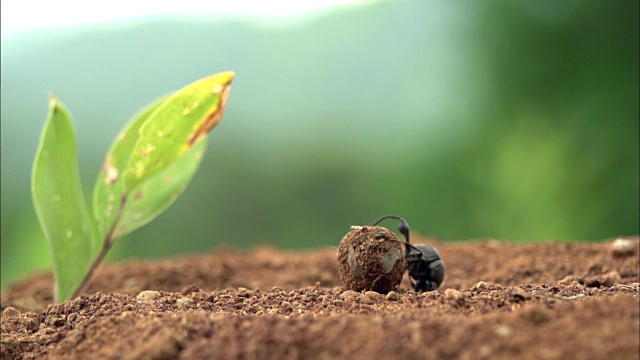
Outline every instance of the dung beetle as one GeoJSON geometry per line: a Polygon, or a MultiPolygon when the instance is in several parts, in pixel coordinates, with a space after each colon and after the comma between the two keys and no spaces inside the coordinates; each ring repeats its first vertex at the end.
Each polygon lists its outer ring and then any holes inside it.
{"type": "MultiPolygon", "coordinates": [[[[409,235],[409,226],[404,218],[394,215],[384,215],[376,220],[371,226],[375,226],[386,219],[395,219],[399,221],[398,231],[405,237],[405,257],[407,261],[410,282],[416,292],[434,291],[443,283],[445,275],[445,266],[438,252],[433,246],[426,244],[420,244],[414,245],[410,244],[409,235]]],[[[397,240],[386,240],[390,241],[402,242],[397,240]]]]}

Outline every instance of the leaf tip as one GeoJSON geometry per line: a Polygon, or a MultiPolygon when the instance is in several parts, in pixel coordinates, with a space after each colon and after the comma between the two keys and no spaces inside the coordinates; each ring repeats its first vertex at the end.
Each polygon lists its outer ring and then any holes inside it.
{"type": "Polygon", "coordinates": [[[217,108],[205,118],[205,120],[196,128],[194,132],[190,134],[182,150],[183,153],[190,149],[194,144],[198,142],[212,130],[212,128],[216,126],[223,116],[229,94],[231,88],[231,84],[236,73],[232,71],[227,71],[212,76],[213,83],[215,84],[212,90],[213,94],[219,98],[219,102],[217,108]]]}
{"type": "Polygon", "coordinates": [[[233,71],[224,71],[226,72],[222,72],[215,75],[213,76],[217,77],[219,82],[224,84],[227,85],[231,83],[235,76],[235,72],[233,71]]]}
{"type": "Polygon", "coordinates": [[[48,95],[48,100],[50,112],[50,114],[53,114],[59,111],[64,108],[64,106],[56,96],[51,92],[48,95]]]}
{"type": "Polygon", "coordinates": [[[217,84],[213,87],[212,92],[218,96],[222,95],[225,90],[229,88],[235,76],[235,72],[231,71],[225,71],[227,72],[222,72],[212,76],[213,83],[217,84]]]}
{"type": "Polygon", "coordinates": [[[50,92],[48,95],[48,99],[49,107],[52,111],[58,107],[60,103],[58,99],[54,94],[50,92]]]}

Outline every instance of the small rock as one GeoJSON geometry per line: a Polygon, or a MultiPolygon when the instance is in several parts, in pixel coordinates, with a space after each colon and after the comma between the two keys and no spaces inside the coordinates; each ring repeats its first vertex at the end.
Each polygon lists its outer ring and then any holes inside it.
{"type": "Polygon", "coordinates": [[[161,295],[158,291],[146,290],[148,291],[143,291],[139,293],[136,297],[138,300],[147,301],[152,301],[157,299],[161,297],[161,295]]]}
{"type": "Polygon", "coordinates": [[[622,257],[629,256],[633,255],[636,251],[638,247],[638,242],[630,239],[624,238],[618,238],[613,241],[611,246],[612,250],[612,254],[617,257],[622,257]]]}
{"type": "Polygon", "coordinates": [[[475,290],[484,290],[489,289],[489,284],[483,281],[480,281],[474,285],[472,289],[475,290]]]}
{"type": "Polygon", "coordinates": [[[371,303],[375,303],[381,300],[384,296],[379,293],[374,291],[365,291],[360,297],[362,302],[370,304],[371,303]]]}
{"type": "Polygon", "coordinates": [[[344,291],[340,296],[343,300],[348,301],[354,301],[359,297],[359,293],[355,291],[351,290],[346,290],[348,291],[344,291]]]}
{"type": "Polygon", "coordinates": [[[460,301],[465,299],[465,294],[462,292],[455,289],[446,289],[444,293],[447,300],[451,300],[460,301]]]}
{"type": "Polygon", "coordinates": [[[186,297],[181,297],[176,300],[176,306],[180,308],[187,308],[192,306],[195,302],[193,299],[186,297]]]}
{"type": "Polygon", "coordinates": [[[390,291],[385,297],[386,300],[389,301],[397,301],[400,299],[400,295],[394,291],[390,291]]]}

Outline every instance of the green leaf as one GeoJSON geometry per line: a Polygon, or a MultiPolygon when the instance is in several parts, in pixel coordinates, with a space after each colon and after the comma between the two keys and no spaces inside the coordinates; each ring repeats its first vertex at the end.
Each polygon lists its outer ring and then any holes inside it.
{"type": "Polygon", "coordinates": [[[165,101],[167,97],[163,97],[137,114],[134,118],[119,135],[109,151],[102,169],[99,174],[94,190],[93,197],[93,212],[94,218],[99,230],[100,236],[96,245],[96,249],[100,249],[103,241],[113,226],[120,210],[123,201],[122,197],[126,192],[124,182],[124,176],[121,176],[122,169],[126,167],[131,157],[131,153],[138,139],[141,126],[146,122],[151,114],[165,101]]]}
{"type": "Polygon", "coordinates": [[[114,231],[114,239],[127,234],[151,221],[172,204],[188,185],[198,169],[206,150],[207,138],[203,138],[179,159],[131,191],[131,195],[124,208],[119,222],[114,231]]]}
{"type": "Polygon", "coordinates": [[[206,148],[206,135],[221,119],[233,76],[232,71],[208,77],[156,102],[140,113],[117,139],[109,153],[94,189],[94,215],[103,238],[107,237],[113,239],[125,235],[149,222],[170,205],[184,190],[194,175],[198,168],[206,148]]]}
{"type": "Polygon", "coordinates": [[[72,118],[67,108],[56,99],[51,96],[49,114],[41,138],[32,173],[32,192],[35,210],[48,242],[52,256],[55,280],[55,302],[67,300],[82,281],[91,263],[94,252],[94,234],[88,210],[84,198],[78,168],[76,133],[72,118]]]}
{"type": "Polygon", "coordinates": [[[131,190],[169,165],[180,157],[207,134],[222,118],[234,73],[230,72],[224,72],[198,81],[177,92],[159,105],[140,129],[140,136],[133,151],[125,173],[125,189],[131,190]]]}

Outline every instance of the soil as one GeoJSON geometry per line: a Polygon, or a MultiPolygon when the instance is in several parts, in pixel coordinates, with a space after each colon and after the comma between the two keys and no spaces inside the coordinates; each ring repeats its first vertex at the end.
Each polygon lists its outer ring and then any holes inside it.
{"type": "Polygon", "coordinates": [[[398,289],[387,294],[346,290],[339,278],[335,248],[306,251],[287,251],[266,247],[246,251],[219,249],[212,253],[157,261],[129,261],[102,266],[86,295],[58,305],[52,305],[52,278],[50,274],[38,274],[12,285],[2,295],[1,359],[88,359],[268,359],[380,359],[484,359],[528,358],[545,359],[638,359],[640,351],[639,328],[639,240],[633,236],[628,242],[566,243],[559,242],[531,245],[518,245],[491,240],[445,243],[423,238],[412,242],[432,244],[438,249],[446,265],[446,279],[438,291],[423,293],[411,292],[407,274],[398,289]]]}

